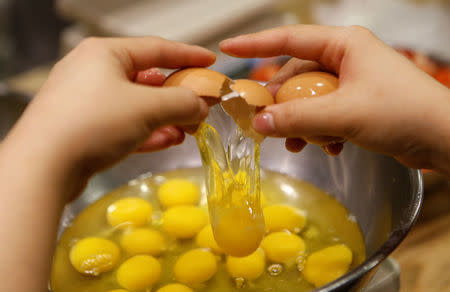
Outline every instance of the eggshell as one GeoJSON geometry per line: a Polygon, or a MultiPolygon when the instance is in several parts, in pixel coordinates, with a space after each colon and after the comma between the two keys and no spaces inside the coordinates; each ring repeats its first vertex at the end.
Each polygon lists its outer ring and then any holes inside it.
{"type": "Polygon", "coordinates": [[[276,103],[281,103],[297,98],[306,98],[315,97],[327,94],[337,89],[339,85],[338,78],[333,75],[329,73],[323,72],[306,72],[308,73],[303,73],[290,78],[281,86],[276,95],[275,99],[276,103]]]}
{"type": "MultiPolygon", "coordinates": [[[[282,103],[298,98],[307,98],[316,97],[327,94],[335,90],[339,87],[339,81],[337,77],[332,74],[324,72],[306,72],[308,73],[303,73],[290,78],[281,86],[276,95],[275,99],[276,103],[282,103]]],[[[317,136],[313,137],[302,137],[309,143],[320,145],[327,145],[332,142],[341,141],[345,141],[341,138],[324,136],[317,136]]]]}
{"type": "Polygon", "coordinates": [[[177,71],[173,73],[168,77],[164,83],[163,87],[169,87],[174,86],[187,88],[192,90],[198,95],[204,97],[213,97],[218,98],[222,96],[226,91],[230,92],[229,85],[231,81],[226,75],[219,72],[209,69],[205,68],[188,68],[177,71]]]}
{"type": "Polygon", "coordinates": [[[231,87],[234,90],[239,93],[240,97],[244,99],[248,104],[256,106],[264,106],[269,105],[274,103],[274,99],[272,95],[264,86],[259,83],[255,81],[244,79],[235,80],[231,87]]]}

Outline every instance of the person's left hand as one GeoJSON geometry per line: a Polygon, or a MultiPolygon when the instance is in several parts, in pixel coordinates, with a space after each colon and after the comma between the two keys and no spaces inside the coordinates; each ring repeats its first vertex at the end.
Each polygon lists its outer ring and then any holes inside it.
{"type": "Polygon", "coordinates": [[[205,102],[188,89],[159,87],[164,82],[165,76],[155,67],[174,68],[211,65],[215,60],[215,54],[203,48],[174,42],[155,37],[121,39],[117,38],[106,39],[94,38],[85,40],[54,67],[48,79],[3,145],[13,144],[14,152],[21,154],[33,152],[39,154],[39,159],[46,163],[55,163],[58,169],[67,170],[85,178],[102,169],[109,166],[135,151],[154,151],[181,143],[184,138],[184,133],[178,126],[197,124],[207,116],[208,108],[205,102]]]}

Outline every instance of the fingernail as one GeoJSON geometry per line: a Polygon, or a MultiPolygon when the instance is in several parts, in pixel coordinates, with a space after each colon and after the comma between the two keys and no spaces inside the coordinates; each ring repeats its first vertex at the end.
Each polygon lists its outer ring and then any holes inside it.
{"type": "Polygon", "coordinates": [[[326,153],[331,156],[335,156],[340,154],[342,152],[343,148],[343,143],[333,143],[325,146],[321,146],[322,150],[326,153]]]}
{"type": "Polygon", "coordinates": [[[276,130],[275,128],[274,119],[272,113],[268,112],[258,114],[253,120],[252,123],[255,130],[260,133],[265,135],[269,135],[274,134],[276,130]]]}
{"type": "Polygon", "coordinates": [[[219,44],[219,46],[229,42],[235,38],[233,37],[229,38],[228,38],[224,40],[222,40],[219,44]]]}

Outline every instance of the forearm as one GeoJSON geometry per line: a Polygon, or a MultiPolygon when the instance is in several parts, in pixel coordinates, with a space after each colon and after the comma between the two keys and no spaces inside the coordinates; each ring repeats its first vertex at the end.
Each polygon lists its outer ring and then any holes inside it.
{"type": "MultiPolygon", "coordinates": [[[[16,136],[6,140],[0,147],[0,239],[0,256],[1,260],[0,271],[0,291],[46,291],[54,245],[56,240],[57,227],[62,210],[69,193],[79,190],[79,182],[71,177],[71,171],[56,155],[53,157],[52,151],[42,143],[29,143],[31,142],[16,136]]],[[[48,139],[45,143],[51,143],[48,139]]]]}

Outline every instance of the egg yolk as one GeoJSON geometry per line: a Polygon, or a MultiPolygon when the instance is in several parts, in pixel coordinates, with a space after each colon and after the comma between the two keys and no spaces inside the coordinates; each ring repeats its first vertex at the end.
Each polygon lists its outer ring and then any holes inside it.
{"type": "Polygon", "coordinates": [[[151,222],[152,211],[153,211],[151,204],[142,198],[134,197],[127,198],[121,199],[110,205],[107,209],[107,221],[112,227],[116,227],[120,225],[132,226],[137,227],[145,225],[151,222]]]}
{"type": "Polygon", "coordinates": [[[194,249],[187,252],[180,256],[175,264],[174,269],[174,274],[176,279],[180,282],[186,284],[199,284],[207,281],[213,277],[217,271],[217,262],[215,256],[208,249],[194,249]]]}
{"type": "Polygon", "coordinates": [[[169,234],[177,238],[187,239],[188,238],[192,238],[207,224],[208,220],[207,215],[204,210],[199,207],[193,206],[178,206],[169,209],[163,213],[162,220],[162,228],[169,234]]]}
{"type": "Polygon", "coordinates": [[[190,288],[184,285],[180,284],[169,284],[157,290],[156,292],[192,292],[194,291],[190,288]]]}
{"type": "Polygon", "coordinates": [[[137,255],[127,260],[121,264],[117,271],[117,281],[119,285],[129,290],[136,291],[143,290],[149,288],[153,285],[159,280],[161,273],[161,266],[157,259],[151,256],[147,255],[137,255]]]}
{"type": "Polygon", "coordinates": [[[260,193],[259,144],[251,138],[245,136],[240,130],[236,131],[230,143],[229,148],[226,155],[220,136],[215,129],[206,123],[202,123],[195,135],[201,155],[203,164],[207,172],[208,204],[214,237],[219,247],[228,255],[240,257],[249,255],[257,249],[264,235],[264,220],[260,200],[260,193]],[[250,147],[251,150],[243,157],[239,154],[242,150],[250,147]]]}
{"type": "Polygon", "coordinates": [[[308,256],[304,265],[302,272],[306,280],[318,287],[333,281],[342,276],[347,272],[352,262],[352,252],[345,244],[338,244],[315,252],[308,256]]]}
{"type": "Polygon", "coordinates": [[[204,248],[208,248],[213,252],[216,254],[222,254],[223,250],[218,246],[214,238],[213,232],[210,224],[209,224],[203,228],[197,235],[196,240],[197,245],[200,247],[204,248]]]}
{"type": "Polygon", "coordinates": [[[116,289],[112,290],[107,291],[109,292],[129,292],[127,290],[123,289],[116,289]]]}
{"type": "Polygon", "coordinates": [[[263,240],[261,245],[264,250],[266,255],[268,259],[274,262],[278,262],[283,263],[293,260],[299,255],[303,254],[305,250],[305,244],[303,240],[298,236],[289,232],[275,232],[266,236],[263,240]]]}
{"type": "Polygon", "coordinates": [[[165,250],[166,246],[165,241],[163,237],[160,232],[149,228],[140,228],[134,229],[128,231],[123,234],[120,243],[123,250],[130,254],[147,254],[155,256],[159,255],[165,250]]]}
{"type": "Polygon", "coordinates": [[[169,208],[174,206],[183,205],[194,205],[198,203],[200,196],[200,190],[198,186],[190,181],[185,179],[170,179],[161,185],[158,190],[158,194],[159,200],[161,204],[164,208],[169,208]]]}
{"type": "Polygon", "coordinates": [[[104,272],[107,272],[113,269],[118,263],[120,256],[120,251],[116,244],[106,239],[95,237],[89,237],[79,241],[71,248],[69,256],[72,266],[79,272],[85,275],[89,275],[96,276],[104,272]]]}
{"type": "Polygon", "coordinates": [[[219,246],[223,249],[226,254],[238,257],[246,256],[254,252],[259,246],[264,235],[264,228],[263,217],[253,214],[244,204],[244,207],[221,208],[220,206],[216,209],[217,223],[216,227],[214,231],[215,238],[219,246]]]}
{"type": "Polygon", "coordinates": [[[248,280],[252,280],[258,278],[263,274],[265,266],[265,256],[264,251],[259,247],[255,252],[248,256],[244,257],[236,257],[228,256],[226,262],[226,266],[229,274],[234,278],[242,277],[248,280]]]}
{"type": "Polygon", "coordinates": [[[264,211],[265,227],[267,232],[272,232],[277,231],[288,230],[295,233],[299,233],[304,227],[306,222],[306,218],[303,212],[297,208],[283,205],[272,205],[264,208],[263,213],[264,211]]]}

